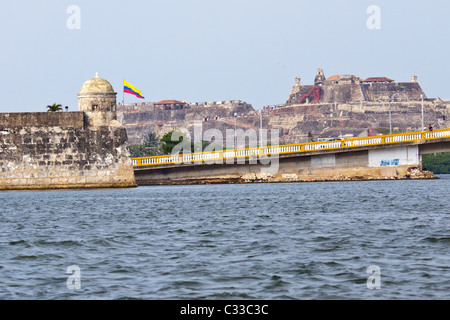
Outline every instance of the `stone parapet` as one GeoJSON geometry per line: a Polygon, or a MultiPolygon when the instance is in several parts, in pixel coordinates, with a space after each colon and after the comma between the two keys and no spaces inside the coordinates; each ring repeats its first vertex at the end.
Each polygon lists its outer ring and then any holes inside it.
{"type": "Polygon", "coordinates": [[[0,190],[35,189],[122,187],[132,187],[136,186],[130,154],[127,145],[127,134],[125,128],[121,126],[90,126],[87,115],[83,112],[50,112],[46,113],[18,113],[0,114],[0,190]]]}
{"type": "Polygon", "coordinates": [[[84,128],[85,122],[83,112],[30,112],[28,113],[0,113],[0,130],[13,129],[32,127],[58,127],[62,129],[77,128],[84,128]]]}

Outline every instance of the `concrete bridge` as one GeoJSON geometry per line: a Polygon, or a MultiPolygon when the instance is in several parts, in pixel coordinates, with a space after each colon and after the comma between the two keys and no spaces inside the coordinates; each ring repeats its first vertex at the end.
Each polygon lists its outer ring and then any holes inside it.
{"type": "Polygon", "coordinates": [[[441,129],[433,131],[401,133],[397,134],[346,139],[322,142],[315,142],[211,152],[138,158],[132,158],[137,185],[185,184],[222,183],[271,182],[310,181],[376,180],[385,179],[414,179],[435,178],[432,173],[422,171],[422,154],[450,152],[450,129],[441,129]]]}

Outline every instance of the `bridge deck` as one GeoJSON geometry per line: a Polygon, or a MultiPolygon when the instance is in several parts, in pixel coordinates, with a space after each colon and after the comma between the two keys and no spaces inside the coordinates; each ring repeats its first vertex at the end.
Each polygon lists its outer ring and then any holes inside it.
{"type": "Polygon", "coordinates": [[[320,153],[326,151],[347,151],[359,149],[363,147],[379,147],[403,144],[407,143],[414,144],[420,144],[430,142],[440,139],[450,138],[450,128],[448,129],[440,129],[432,131],[403,133],[388,135],[373,136],[322,142],[314,142],[284,145],[249,148],[230,150],[225,150],[178,155],[170,155],[135,158],[131,159],[135,168],[154,166],[159,166],[183,164],[200,164],[204,162],[245,158],[261,158],[276,155],[286,155],[303,153],[308,154],[320,153]]]}

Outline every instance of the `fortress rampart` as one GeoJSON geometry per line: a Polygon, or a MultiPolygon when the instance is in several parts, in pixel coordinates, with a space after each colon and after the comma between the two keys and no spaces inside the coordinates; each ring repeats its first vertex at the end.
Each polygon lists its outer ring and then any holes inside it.
{"type": "Polygon", "coordinates": [[[362,80],[358,76],[352,75],[334,75],[326,79],[324,75],[323,70],[319,68],[313,85],[302,85],[300,76],[296,78],[296,82],[286,102],[286,105],[307,104],[312,102],[329,103],[348,103],[371,102],[388,102],[390,100],[396,102],[418,101],[422,98],[427,98],[420,85],[417,81],[417,76],[413,75],[410,82],[395,82],[394,80],[384,77],[371,77],[362,80]],[[316,93],[313,97],[314,92],[316,93]]]}
{"type": "Polygon", "coordinates": [[[115,94],[107,81],[96,77],[86,82],[80,94],[79,112],[0,113],[0,190],[58,189],[63,188],[90,188],[135,187],[136,183],[128,145],[126,129],[116,120],[115,105],[115,94]],[[108,99],[98,99],[99,94],[108,95],[108,99]]]}
{"type": "Polygon", "coordinates": [[[130,144],[141,144],[147,133],[154,132],[159,138],[174,128],[186,129],[191,132],[194,121],[203,121],[203,129],[219,129],[225,137],[226,130],[243,129],[279,129],[280,134],[279,139],[280,143],[297,143],[346,136],[353,137],[384,133],[392,127],[393,132],[404,132],[422,130],[422,121],[436,129],[450,127],[450,102],[437,98],[429,98],[421,88],[417,76],[413,75],[410,82],[398,82],[386,77],[370,77],[363,79],[354,75],[336,75],[326,78],[322,69],[318,69],[317,74],[312,84],[302,84],[301,78],[297,77],[285,103],[269,106],[263,106],[261,114],[250,105],[238,100],[226,103],[222,101],[206,103],[185,103],[184,108],[170,108],[158,104],[120,106],[118,120],[126,126],[130,144]]]}
{"type": "Polygon", "coordinates": [[[106,126],[92,127],[88,125],[87,115],[83,112],[44,112],[42,113],[4,113],[0,115],[0,189],[36,189],[69,188],[127,187],[135,186],[134,176],[129,152],[127,148],[127,139],[126,130],[121,126],[106,126]]]}

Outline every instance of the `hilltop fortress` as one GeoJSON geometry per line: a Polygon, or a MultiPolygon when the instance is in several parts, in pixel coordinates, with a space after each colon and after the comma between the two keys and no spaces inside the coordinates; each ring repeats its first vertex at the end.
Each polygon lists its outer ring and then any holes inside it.
{"type": "MultiPolygon", "coordinates": [[[[428,98],[420,86],[417,76],[412,76],[410,82],[398,82],[386,77],[371,77],[363,78],[353,75],[336,75],[326,78],[322,69],[318,69],[317,73],[311,84],[303,85],[300,77],[297,77],[285,103],[274,106],[265,106],[262,111],[262,128],[267,129],[280,129],[280,143],[296,143],[342,136],[348,137],[373,135],[379,133],[388,133],[391,125],[394,132],[422,130],[422,100],[424,108],[424,121],[426,125],[430,124],[435,128],[450,127],[450,102],[435,98],[428,98]]],[[[194,121],[203,121],[203,129],[216,128],[223,132],[227,129],[251,129],[260,130],[260,110],[255,110],[251,104],[239,100],[189,103],[185,101],[166,100],[159,102],[118,106],[118,120],[126,126],[130,144],[141,144],[146,133],[154,132],[160,137],[174,128],[183,128],[192,132],[194,121]]]]}
{"type": "Polygon", "coordinates": [[[116,119],[116,94],[109,82],[96,76],[84,83],[78,95],[79,99],[79,111],[73,112],[0,113],[0,190],[37,189],[72,188],[131,187],[136,186],[133,168],[127,142],[127,134],[125,129],[116,119]]]}
{"type": "Polygon", "coordinates": [[[396,102],[419,101],[422,97],[426,100],[426,96],[419,85],[417,76],[413,75],[410,82],[401,82],[397,83],[393,80],[386,77],[370,77],[363,80],[359,77],[354,75],[334,75],[326,79],[322,69],[318,69],[317,74],[314,80],[314,85],[301,85],[301,77],[296,77],[296,83],[287,100],[286,105],[290,105],[314,103],[352,103],[375,102],[388,102],[389,100],[396,102]]]}
{"type": "Polygon", "coordinates": [[[295,143],[340,137],[369,136],[383,133],[390,128],[400,132],[422,130],[422,110],[425,124],[430,124],[436,129],[450,127],[450,102],[437,98],[428,98],[413,75],[410,82],[397,82],[386,77],[370,77],[363,79],[354,75],[336,75],[326,78],[322,69],[319,68],[312,84],[302,85],[300,77],[297,77],[285,103],[273,106],[266,106],[261,110],[255,110],[251,104],[240,100],[232,100],[189,103],[181,100],[166,100],[150,103],[116,105],[116,93],[108,81],[97,76],[84,82],[78,95],[78,112],[0,113],[0,190],[71,188],[136,187],[136,181],[128,144],[140,144],[147,133],[154,132],[160,137],[175,128],[189,130],[193,136],[194,125],[201,122],[203,131],[212,128],[225,132],[231,129],[277,129],[279,144],[295,143]]]}

